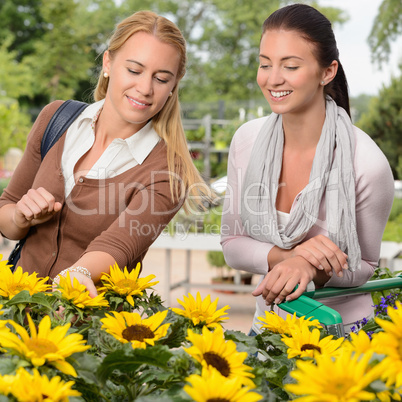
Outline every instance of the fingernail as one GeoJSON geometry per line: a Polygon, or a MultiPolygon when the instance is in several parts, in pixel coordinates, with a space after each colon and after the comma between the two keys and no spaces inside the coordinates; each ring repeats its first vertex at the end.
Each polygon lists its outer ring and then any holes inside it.
{"type": "Polygon", "coordinates": [[[319,268],[320,270],[324,270],[324,267],[321,265],[319,265],[319,268]]]}
{"type": "Polygon", "coordinates": [[[348,265],[346,262],[343,266],[343,269],[348,269],[348,265]]]}
{"type": "Polygon", "coordinates": [[[341,270],[338,274],[338,277],[343,277],[343,273],[341,270]]]}
{"type": "Polygon", "coordinates": [[[333,274],[333,272],[331,271],[327,274],[331,277],[333,274]]]}
{"type": "Polygon", "coordinates": [[[280,304],[281,302],[280,298],[276,298],[274,302],[276,303],[274,304],[280,304]]]}

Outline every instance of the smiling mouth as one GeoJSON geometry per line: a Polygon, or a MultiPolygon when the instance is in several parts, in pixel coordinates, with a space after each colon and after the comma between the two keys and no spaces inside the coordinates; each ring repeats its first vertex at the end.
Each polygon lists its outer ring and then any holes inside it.
{"type": "Polygon", "coordinates": [[[148,103],[144,103],[134,99],[128,96],[126,97],[133,103],[139,106],[149,106],[152,105],[148,103]]]}
{"type": "Polygon", "coordinates": [[[294,91],[270,91],[271,96],[275,98],[280,98],[288,95],[292,93],[294,91]]]}

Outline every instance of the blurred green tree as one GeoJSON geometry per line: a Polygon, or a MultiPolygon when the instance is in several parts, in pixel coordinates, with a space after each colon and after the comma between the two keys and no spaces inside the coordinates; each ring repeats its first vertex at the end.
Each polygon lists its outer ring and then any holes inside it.
{"type": "Polygon", "coordinates": [[[19,61],[18,62],[17,51],[15,50],[8,50],[13,41],[13,37],[10,33],[0,44],[0,99],[5,97],[12,98],[17,98],[21,96],[31,96],[33,93],[33,80],[31,72],[27,66],[19,61]]]}
{"type": "Polygon", "coordinates": [[[0,156],[4,156],[8,149],[12,147],[16,147],[20,149],[24,149],[26,144],[26,139],[31,126],[31,121],[30,117],[26,112],[22,111],[17,101],[13,99],[0,98],[0,124],[1,130],[0,139],[0,156]]]}
{"type": "MultiPolygon", "coordinates": [[[[103,51],[109,35],[118,21],[138,10],[150,9],[171,19],[179,26],[188,42],[188,71],[182,83],[182,101],[213,101],[219,99],[249,99],[255,97],[262,97],[255,81],[257,66],[258,46],[263,20],[275,9],[292,2],[288,0],[275,0],[268,2],[261,0],[239,0],[234,7],[230,0],[97,0],[3,0],[0,4],[0,39],[6,38],[11,32],[13,39],[9,46],[10,51],[16,51],[15,58],[29,66],[35,83],[34,90],[35,97],[32,101],[40,106],[53,99],[73,97],[78,99],[89,100],[95,74],[101,62],[99,56],[103,51]]],[[[347,18],[338,8],[318,7],[317,2],[309,2],[319,8],[334,22],[342,22],[347,18]]]]}
{"type": "MultiPolygon", "coordinates": [[[[369,110],[363,114],[357,125],[370,134],[388,158],[395,177],[397,179],[402,179],[402,64],[401,60],[399,76],[392,77],[390,84],[386,87],[384,86],[377,97],[372,98],[369,105],[369,110]]],[[[398,36],[402,34],[402,2],[399,0],[383,0],[380,6],[371,31],[368,40],[372,54],[372,60],[381,66],[384,62],[388,61],[391,50],[391,42],[397,39],[398,36]]]]}
{"type": "Polygon", "coordinates": [[[368,112],[364,113],[357,124],[363,131],[368,132],[386,155],[393,171],[394,177],[402,179],[402,156],[402,74],[398,77],[393,77],[389,86],[381,89],[379,96],[371,99],[368,112]]]}
{"type": "Polygon", "coordinates": [[[381,4],[377,15],[374,21],[372,29],[369,36],[368,41],[372,54],[372,60],[380,65],[384,62],[388,61],[391,50],[391,44],[398,36],[402,34],[402,4],[401,0],[383,0],[381,4]]]}

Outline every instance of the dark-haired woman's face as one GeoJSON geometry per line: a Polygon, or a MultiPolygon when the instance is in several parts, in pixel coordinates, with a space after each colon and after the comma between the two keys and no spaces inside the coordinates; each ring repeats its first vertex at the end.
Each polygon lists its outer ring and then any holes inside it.
{"type": "Polygon", "coordinates": [[[322,107],[324,101],[322,80],[325,80],[325,72],[319,65],[313,51],[312,44],[301,37],[298,32],[281,30],[268,30],[263,34],[260,46],[260,63],[257,76],[257,82],[271,107],[272,111],[279,114],[288,114],[303,113],[318,106],[322,107]]]}

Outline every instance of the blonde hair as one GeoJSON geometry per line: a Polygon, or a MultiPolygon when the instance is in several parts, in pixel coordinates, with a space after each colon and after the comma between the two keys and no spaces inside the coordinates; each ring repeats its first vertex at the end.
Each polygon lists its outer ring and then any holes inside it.
{"type": "MultiPolygon", "coordinates": [[[[213,197],[211,191],[205,183],[192,161],[189,151],[181,118],[181,113],[178,95],[178,84],[185,74],[186,58],[186,42],[181,32],[175,24],[169,20],[150,11],[139,11],[128,17],[118,24],[109,41],[108,51],[111,58],[117,52],[132,35],[138,32],[145,32],[154,36],[159,40],[176,48],[180,56],[180,61],[177,76],[177,83],[162,109],[152,119],[154,129],[167,145],[167,152],[168,168],[170,172],[170,185],[172,200],[176,201],[183,200],[187,197],[185,208],[188,209],[189,203],[198,208],[204,209],[203,200],[213,197]]],[[[109,80],[103,76],[103,72],[101,70],[94,93],[95,102],[104,99],[106,95],[109,80]]]]}

